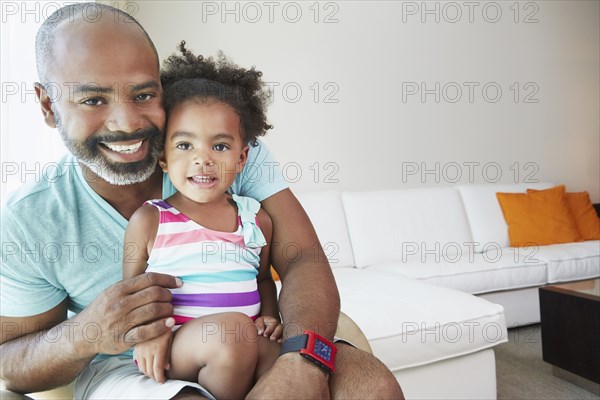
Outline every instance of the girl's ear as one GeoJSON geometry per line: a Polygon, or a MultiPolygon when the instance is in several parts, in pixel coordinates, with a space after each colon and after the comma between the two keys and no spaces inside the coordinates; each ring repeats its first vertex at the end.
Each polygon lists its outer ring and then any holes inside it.
{"type": "Polygon", "coordinates": [[[51,99],[43,85],[39,82],[35,82],[34,84],[36,95],[39,101],[42,112],[45,122],[48,126],[52,128],[56,128],[56,124],[55,115],[52,109],[52,105],[53,103],[51,99]]]}
{"type": "Polygon", "coordinates": [[[163,171],[163,172],[167,173],[167,166],[164,149],[160,154],[158,162],[159,164],[159,165],[163,171]]]}
{"type": "Polygon", "coordinates": [[[238,163],[239,168],[238,169],[237,173],[241,172],[241,171],[245,165],[248,159],[249,145],[246,145],[242,150],[238,163]]]}

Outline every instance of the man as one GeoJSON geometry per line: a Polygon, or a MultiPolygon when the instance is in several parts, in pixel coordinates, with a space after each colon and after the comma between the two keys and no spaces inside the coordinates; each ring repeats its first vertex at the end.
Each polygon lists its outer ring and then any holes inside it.
{"type": "MultiPolygon", "coordinates": [[[[126,357],[105,357],[125,352],[136,343],[161,335],[173,326],[170,289],[182,284],[175,276],[147,274],[120,282],[122,258],[135,256],[135,249],[123,248],[123,232],[132,213],[148,199],[168,197],[174,188],[156,165],[165,124],[157,53],[148,35],[136,21],[119,10],[97,3],[71,5],[54,12],[39,30],[36,46],[39,79],[36,90],[46,124],[57,128],[71,154],[61,161],[62,168],[55,176],[16,192],[2,210],[1,373],[8,389],[24,393],[44,390],[69,383],[79,375],[75,396],[103,398],[161,398],[165,392],[172,398],[202,398],[191,383],[168,381],[165,389],[139,372],[126,357]],[[67,320],[68,309],[78,314],[67,320]]],[[[308,217],[277,171],[274,175],[268,170],[270,155],[263,144],[251,150],[248,164],[258,168],[243,173],[233,186],[236,193],[257,198],[272,218],[274,229],[272,260],[283,282],[279,306],[285,323],[284,338],[296,338],[305,328],[332,341],[336,329],[340,303],[332,273],[308,217]],[[288,243],[301,250],[290,256],[288,243]]],[[[337,346],[336,372],[332,375],[293,351],[281,355],[271,370],[254,386],[250,398],[402,398],[402,393],[393,376],[382,363],[368,354],[338,341],[337,346]]]]}

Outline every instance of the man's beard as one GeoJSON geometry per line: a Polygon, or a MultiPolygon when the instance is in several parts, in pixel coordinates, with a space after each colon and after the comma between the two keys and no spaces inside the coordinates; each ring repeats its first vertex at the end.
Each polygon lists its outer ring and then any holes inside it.
{"type": "Polygon", "coordinates": [[[112,185],[129,185],[144,182],[150,178],[157,166],[158,159],[163,149],[163,136],[157,127],[149,127],[131,134],[127,134],[120,132],[108,132],[101,134],[97,134],[83,141],[76,141],[68,138],[67,132],[63,128],[60,117],[55,111],[55,123],[65,145],[74,156],[94,174],[112,185]],[[145,159],[129,163],[110,162],[97,148],[101,142],[115,142],[135,140],[136,139],[145,139],[148,143],[148,153],[145,159]]]}

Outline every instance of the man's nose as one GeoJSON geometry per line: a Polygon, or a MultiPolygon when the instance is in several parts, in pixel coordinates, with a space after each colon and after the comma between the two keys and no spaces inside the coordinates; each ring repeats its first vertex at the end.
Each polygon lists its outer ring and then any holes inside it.
{"type": "Polygon", "coordinates": [[[110,113],[106,122],[107,129],[111,131],[119,131],[131,133],[144,128],[144,119],[139,111],[133,102],[120,102],[118,103],[113,103],[110,109],[110,113]]]}

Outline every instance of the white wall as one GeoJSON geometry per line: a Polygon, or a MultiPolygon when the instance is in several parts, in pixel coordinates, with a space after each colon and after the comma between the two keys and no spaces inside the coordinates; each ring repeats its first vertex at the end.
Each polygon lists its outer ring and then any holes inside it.
{"type": "Polygon", "coordinates": [[[179,40],[185,39],[194,51],[213,55],[220,48],[244,66],[257,65],[267,81],[275,83],[274,100],[269,114],[275,129],[265,139],[286,169],[289,180],[295,182],[299,164],[302,177],[293,187],[296,191],[385,189],[442,184],[495,181],[501,171],[500,182],[539,180],[566,183],[569,191],[589,190],[594,201],[600,201],[599,51],[600,43],[598,1],[476,2],[404,2],[384,1],[288,2],[150,2],[140,2],[137,16],[152,36],[162,58],[173,52],[179,40]],[[410,95],[409,90],[421,89],[422,83],[434,93],[410,95]],[[439,104],[435,100],[435,83],[439,82],[439,104]],[[453,103],[459,87],[462,92],[461,99],[453,103]],[[495,101],[497,87],[503,91],[495,101]],[[470,86],[473,90],[472,102],[469,98],[470,86]],[[434,172],[422,175],[425,168],[434,172]]]}
{"type": "MultiPolygon", "coordinates": [[[[192,50],[208,55],[222,49],[242,66],[256,65],[274,88],[274,100],[268,115],[276,128],[264,139],[282,164],[295,191],[385,189],[474,182],[549,181],[566,184],[569,191],[589,190],[594,202],[600,202],[600,80],[600,40],[599,1],[400,2],[392,1],[279,2],[122,1],[115,3],[134,14],[148,30],[163,59],[171,53],[182,38],[192,50]],[[434,91],[421,97],[421,84],[434,91]],[[439,102],[435,102],[435,85],[439,82],[439,102]],[[453,103],[459,87],[463,96],[453,103]],[[495,100],[497,87],[503,92],[495,100]]],[[[43,134],[28,125],[41,120],[38,110],[34,116],[9,120],[10,128],[2,127],[3,158],[6,135],[11,154],[36,141],[22,138],[22,131],[43,134]]],[[[17,157],[31,156],[29,149],[17,157]]]]}

